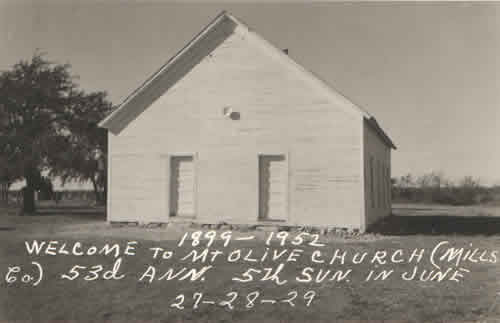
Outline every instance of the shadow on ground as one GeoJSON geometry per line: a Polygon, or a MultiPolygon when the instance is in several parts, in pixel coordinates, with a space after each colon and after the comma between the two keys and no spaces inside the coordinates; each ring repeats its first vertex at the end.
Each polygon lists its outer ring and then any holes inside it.
{"type": "Polygon", "coordinates": [[[40,216],[56,216],[79,217],[86,218],[94,220],[99,220],[106,221],[105,208],[99,206],[95,207],[87,206],[52,206],[48,207],[44,206],[42,207],[38,207],[35,214],[27,215],[29,214],[21,215],[22,216],[31,216],[35,217],[40,216]]]}
{"type": "Polygon", "coordinates": [[[93,205],[80,203],[76,202],[73,204],[62,204],[48,203],[44,201],[44,202],[36,206],[36,210],[34,214],[22,214],[21,205],[11,205],[3,207],[0,207],[0,215],[8,215],[31,216],[63,215],[86,215],[100,217],[105,217],[106,205],[93,205]]]}
{"type": "Polygon", "coordinates": [[[476,216],[472,217],[458,216],[406,216],[392,215],[374,224],[368,231],[372,233],[378,233],[386,235],[414,235],[418,234],[425,235],[447,235],[451,234],[462,235],[500,235],[500,217],[484,217],[476,216]]]}

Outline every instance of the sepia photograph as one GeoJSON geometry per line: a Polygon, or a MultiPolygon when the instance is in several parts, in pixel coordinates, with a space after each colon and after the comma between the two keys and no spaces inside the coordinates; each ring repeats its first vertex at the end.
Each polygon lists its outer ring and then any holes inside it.
{"type": "Polygon", "coordinates": [[[0,322],[260,322],[455,322],[500,323],[500,2],[257,1],[21,0],[0,0],[0,322]]]}

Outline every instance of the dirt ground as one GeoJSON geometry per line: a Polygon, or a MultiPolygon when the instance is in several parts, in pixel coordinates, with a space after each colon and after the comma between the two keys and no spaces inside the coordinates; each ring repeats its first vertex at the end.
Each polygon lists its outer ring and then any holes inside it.
{"type": "MultiPolygon", "coordinates": [[[[269,282],[254,281],[246,283],[237,283],[229,278],[244,272],[248,267],[263,268],[276,264],[268,261],[256,265],[243,262],[228,262],[225,258],[214,261],[213,270],[205,281],[154,281],[149,283],[137,279],[150,265],[162,272],[168,268],[181,269],[182,261],[169,262],[151,258],[147,252],[154,246],[186,254],[193,247],[188,244],[179,247],[178,242],[185,232],[199,229],[179,226],[170,226],[165,228],[111,227],[106,223],[103,209],[84,205],[63,206],[42,208],[39,216],[19,217],[15,209],[0,209],[0,322],[24,321],[29,322],[500,322],[500,260],[493,262],[492,252],[500,250],[500,219],[490,215],[467,213],[462,209],[446,214],[415,214],[415,206],[395,206],[393,215],[371,233],[358,237],[320,236],[325,246],[319,249],[327,253],[340,248],[350,254],[365,252],[370,255],[383,250],[390,253],[399,250],[407,256],[414,249],[429,251],[444,240],[452,247],[484,250],[489,261],[484,263],[464,262],[458,265],[470,271],[460,282],[445,280],[441,282],[396,279],[394,275],[383,281],[366,281],[366,273],[372,270],[394,269],[395,274],[412,271],[416,264],[408,261],[377,266],[365,262],[355,267],[348,281],[327,280],[302,284],[295,279],[304,268],[343,270],[351,267],[344,265],[311,264],[311,256],[318,248],[307,245],[301,246],[305,255],[297,261],[287,263],[281,277],[289,282],[282,286],[269,282]],[[61,280],[61,274],[69,274],[74,265],[90,267],[98,264],[108,269],[115,265],[116,258],[103,255],[84,256],[64,255],[29,255],[24,244],[34,239],[71,244],[79,242],[84,246],[101,246],[107,243],[125,244],[130,241],[137,241],[139,251],[135,257],[123,257],[121,272],[127,275],[121,280],[61,280]],[[8,268],[17,265],[32,268],[32,260],[41,263],[45,271],[43,279],[38,286],[7,282],[8,268]],[[197,309],[194,304],[200,292],[206,300],[225,300],[230,292],[238,293],[233,309],[224,306],[199,303],[197,309]],[[248,308],[248,295],[257,291],[264,298],[279,300],[277,304],[260,303],[248,308]],[[181,294],[185,297],[183,310],[172,307],[181,294]],[[285,302],[291,291],[297,291],[298,295],[292,306],[285,302]],[[307,291],[313,291],[316,296],[310,306],[306,306],[307,291]]],[[[234,232],[231,250],[251,250],[256,254],[263,254],[266,248],[292,249],[290,245],[283,247],[264,244],[268,231],[234,232]],[[252,241],[234,241],[251,233],[257,238],[252,241]]],[[[419,270],[433,268],[427,256],[418,265],[419,270]]],[[[224,251],[223,241],[219,238],[212,247],[224,251]]]]}

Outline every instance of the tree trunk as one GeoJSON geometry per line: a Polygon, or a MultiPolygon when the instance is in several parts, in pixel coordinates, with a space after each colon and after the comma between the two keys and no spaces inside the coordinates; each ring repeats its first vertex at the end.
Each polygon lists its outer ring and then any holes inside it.
{"type": "Polygon", "coordinates": [[[37,169],[27,169],[25,173],[26,185],[23,190],[23,214],[31,215],[35,213],[36,209],[35,202],[35,187],[36,175],[37,169]]]}
{"type": "Polygon", "coordinates": [[[92,181],[95,196],[96,204],[97,205],[101,205],[102,203],[102,198],[100,194],[98,186],[96,180],[93,178],[91,178],[91,183],[92,181]]]}
{"type": "Polygon", "coordinates": [[[35,205],[35,189],[31,186],[28,183],[27,185],[23,190],[23,214],[26,215],[34,214],[36,210],[35,205]]]}

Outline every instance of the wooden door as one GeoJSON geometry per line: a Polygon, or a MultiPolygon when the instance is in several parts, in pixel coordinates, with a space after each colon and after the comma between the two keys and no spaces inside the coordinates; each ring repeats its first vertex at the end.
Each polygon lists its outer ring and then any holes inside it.
{"type": "Polygon", "coordinates": [[[184,216],[193,217],[195,214],[195,168],[193,156],[175,156],[171,158],[170,187],[170,216],[184,216]]]}
{"type": "Polygon", "coordinates": [[[287,202],[288,180],[288,169],[285,155],[261,155],[259,158],[259,220],[278,221],[287,221],[287,202]]]}

